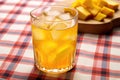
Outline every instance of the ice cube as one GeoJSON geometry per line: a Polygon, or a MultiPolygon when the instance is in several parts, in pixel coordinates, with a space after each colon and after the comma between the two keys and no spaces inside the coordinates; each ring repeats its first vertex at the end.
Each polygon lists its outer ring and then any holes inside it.
{"type": "Polygon", "coordinates": [[[49,15],[45,17],[45,20],[48,21],[54,21],[55,19],[55,17],[53,16],[49,16],[49,15]]]}
{"type": "Polygon", "coordinates": [[[58,16],[58,18],[62,20],[66,20],[63,22],[66,23],[67,27],[73,27],[75,24],[75,20],[71,18],[73,17],[69,14],[71,13],[65,13],[58,16]]]}
{"type": "Polygon", "coordinates": [[[43,25],[45,21],[45,15],[41,14],[33,21],[33,24],[37,27],[41,27],[41,25],[43,25]]]}
{"type": "Polygon", "coordinates": [[[62,40],[64,35],[66,34],[66,30],[63,30],[67,28],[67,25],[63,23],[58,23],[53,26],[52,27],[51,33],[53,40],[62,40]]]}
{"type": "Polygon", "coordinates": [[[50,31],[45,30],[40,28],[36,28],[34,25],[32,28],[32,35],[35,40],[49,40],[47,39],[51,40],[52,38],[51,34],[50,36],[50,31]]]}
{"type": "MultiPolygon", "coordinates": [[[[58,47],[57,43],[55,41],[51,40],[45,40],[40,42],[40,46],[39,47],[41,51],[42,49],[44,53],[48,55],[46,56],[50,56],[56,48],[57,47],[58,47]]],[[[54,55],[54,54],[53,53],[53,55],[54,55]]]]}
{"type": "Polygon", "coordinates": [[[44,13],[40,14],[38,17],[37,15],[37,19],[43,20],[45,17],[44,13]]]}
{"type": "Polygon", "coordinates": [[[50,10],[52,11],[46,11],[45,13],[46,15],[55,16],[59,16],[61,13],[60,12],[55,10],[50,10]]]}
{"type": "Polygon", "coordinates": [[[50,25],[50,24],[45,23],[45,21],[41,20],[35,20],[34,24],[36,28],[37,27],[39,28],[48,29],[50,25]]]}
{"type": "Polygon", "coordinates": [[[63,22],[59,22],[55,24],[54,24],[52,29],[57,30],[63,30],[67,28],[67,25],[63,22]]]}
{"type": "Polygon", "coordinates": [[[59,14],[59,18],[63,20],[66,20],[71,19],[70,13],[65,13],[60,15],[59,14]]]}
{"type": "MultiPolygon", "coordinates": [[[[49,62],[54,63],[56,62],[56,59],[58,61],[61,60],[60,58],[62,57],[63,60],[63,57],[66,57],[69,53],[67,53],[69,51],[70,48],[69,45],[66,44],[66,45],[62,45],[62,46],[61,45],[58,47],[55,46],[55,48],[53,50],[55,51],[52,54],[49,54],[49,58],[48,59],[49,59],[49,62]],[[67,54],[66,53],[67,53],[67,54]]],[[[48,50],[48,49],[47,49],[48,50]]]]}
{"type": "Polygon", "coordinates": [[[54,22],[55,18],[54,16],[46,16],[45,19],[45,23],[50,26],[47,27],[49,29],[52,29],[52,26],[51,26],[54,22]]]}
{"type": "Polygon", "coordinates": [[[45,29],[49,29],[50,25],[53,23],[54,17],[50,16],[43,16],[45,17],[41,16],[37,18],[34,22],[35,23],[33,23],[36,27],[45,29]]]}
{"type": "Polygon", "coordinates": [[[53,40],[59,40],[60,36],[61,36],[61,32],[55,30],[51,30],[51,35],[53,40]]]}
{"type": "Polygon", "coordinates": [[[58,45],[55,41],[51,40],[43,40],[45,41],[41,42],[40,46],[40,50],[41,50],[46,54],[46,58],[47,57],[49,62],[53,61],[52,60],[55,56],[54,50],[57,50],[55,49],[59,46],[58,45]]]}
{"type": "Polygon", "coordinates": [[[53,61],[55,62],[53,63],[58,62],[59,62],[63,59],[68,57],[66,56],[68,56],[72,55],[74,50],[74,46],[70,44],[65,43],[65,44],[60,45],[60,46],[57,50],[56,48],[55,54],[56,52],[56,55],[53,61]],[[61,59],[61,57],[62,57],[62,58],[61,59]]]}

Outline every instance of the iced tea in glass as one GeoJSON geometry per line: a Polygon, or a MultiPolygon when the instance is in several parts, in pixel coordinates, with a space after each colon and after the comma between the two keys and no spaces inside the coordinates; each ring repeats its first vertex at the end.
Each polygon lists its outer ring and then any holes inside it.
{"type": "Polygon", "coordinates": [[[74,58],[75,58],[76,48],[77,33],[78,25],[78,14],[76,10],[71,8],[67,8],[62,6],[46,6],[43,8],[39,8],[35,9],[30,12],[31,17],[32,33],[33,46],[34,54],[35,64],[39,70],[44,71],[42,72],[52,73],[54,74],[66,72],[73,68],[73,67],[75,63],[74,58]]]}

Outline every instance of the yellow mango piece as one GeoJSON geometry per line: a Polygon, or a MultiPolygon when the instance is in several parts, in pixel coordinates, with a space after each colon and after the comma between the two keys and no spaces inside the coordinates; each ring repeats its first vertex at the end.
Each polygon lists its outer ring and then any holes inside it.
{"type": "Polygon", "coordinates": [[[107,8],[108,7],[115,10],[118,9],[119,4],[117,2],[110,0],[106,0],[107,4],[107,8]]]}
{"type": "Polygon", "coordinates": [[[104,6],[104,7],[101,8],[101,13],[102,13],[108,16],[108,17],[112,17],[113,16],[115,11],[112,9],[104,6]]]}
{"type": "MultiPolygon", "coordinates": [[[[100,11],[100,7],[93,1],[97,1],[96,0],[92,1],[94,0],[85,0],[83,4],[84,4],[85,8],[94,16],[100,11]]],[[[101,0],[97,0],[99,1],[101,0]]]]}
{"type": "Polygon", "coordinates": [[[90,12],[88,10],[81,6],[80,6],[75,9],[77,9],[79,14],[78,17],[80,19],[85,20],[91,16],[90,12]]]}
{"type": "Polygon", "coordinates": [[[104,7],[102,6],[106,6],[107,7],[115,10],[118,9],[119,4],[117,2],[110,0],[101,0],[101,3],[100,1],[99,6],[104,7]]]}
{"type": "Polygon", "coordinates": [[[88,8],[92,8],[93,6],[92,0],[85,0],[83,3],[83,5],[87,7],[88,8]]]}
{"type": "Polygon", "coordinates": [[[80,3],[76,1],[72,3],[71,7],[75,8],[81,5],[80,4],[80,3]]]}
{"type": "Polygon", "coordinates": [[[106,19],[106,15],[100,12],[94,17],[95,20],[100,21],[102,21],[105,17],[106,19]]]}
{"type": "Polygon", "coordinates": [[[86,0],[75,0],[81,4],[83,4],[85,1],[86,0]]]}
{"type": "Polygon", "coordinates": [[[94,5],[98,5],[97,6],[100,4],[101,0],[92,0],[94,5]]]}
{"type": "Polygon", "coordinates": [[[100,11],[98,9],[92,8],[94,9],[89,9],[90,13],[94,16],[100,11]]]}
{"type": "Polygon", "coordinates": [[[94,5],[93,8],[88,8],[89,12],[94,16],[96,16],[99,11],[100,11],[100,7],[96,5],[94,5]]]}
{"type": "Polygon", "coordinates": [[[103,6],[107,6],[107,4],[106,0],[101,0],[98,4],[98,6],[103,7],[103,6]]]}
{"type": "Polygon", "coordinates": [[[85,0],[77,0],[73,2],[71,6],[71,7],[75,8],[82,5],[82,7],[85,0]]]}

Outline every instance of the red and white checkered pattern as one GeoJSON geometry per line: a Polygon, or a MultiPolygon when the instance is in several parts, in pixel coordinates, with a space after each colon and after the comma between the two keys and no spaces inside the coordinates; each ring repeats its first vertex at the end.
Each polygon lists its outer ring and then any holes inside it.
{"type": "MultiPolygon", "coordinates": [[[[76,66],[70,71],[64,74],[62,74],[58,76],[51,76],[44,73],[38,71],[34,65],[33,51],[32,44],[31,36],[30,19],[30,14],[29,16],[30,11],[37,7],[44,7],[40,5],[56,4],[54,0],[0,0],[0,80],[120,80],[120,28],[116,28],[111,34],[107,35],[103,35],[87,34],[79,33],[78,36],[77,44],[76,61],[76,66]]],[[[63,0],[56,0],[56,2],[59,1],[65,1],[63,0]]]]}

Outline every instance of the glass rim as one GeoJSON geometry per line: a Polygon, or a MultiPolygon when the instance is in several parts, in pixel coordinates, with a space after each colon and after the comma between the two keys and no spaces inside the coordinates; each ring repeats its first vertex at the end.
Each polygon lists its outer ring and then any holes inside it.
{"type": "MultiPolygon", "coordinates": [[[[46,6],[45,7],[49,6],[52,7],[50,6],[55,7],[60,7],[64,9],[64,8],[68,8],[74,10],[75,11],[75,15],[71,18],[70,19],[62,20],[63,21],[68,21],[73,19],[77,17],[78,15],[78,11],[74,8],[64,6],[60,5],[46,5],[48,6],[42,5],[40,6],[46,6]]],[[[35,17],[32,12],[36,10],[41,8],[42,7],[38,7],[30,11],[30,16],[35,19],[38,20],[39,20],[36,15],[35,17]]],[[[49,22],[54,22],[52,21],[46,21],[49,22]]],[[[60,21],[54,21],[57,22],[62,22],[60,21]]],[[[42,10],[41,11],[42,13],[42,10]]]]}

